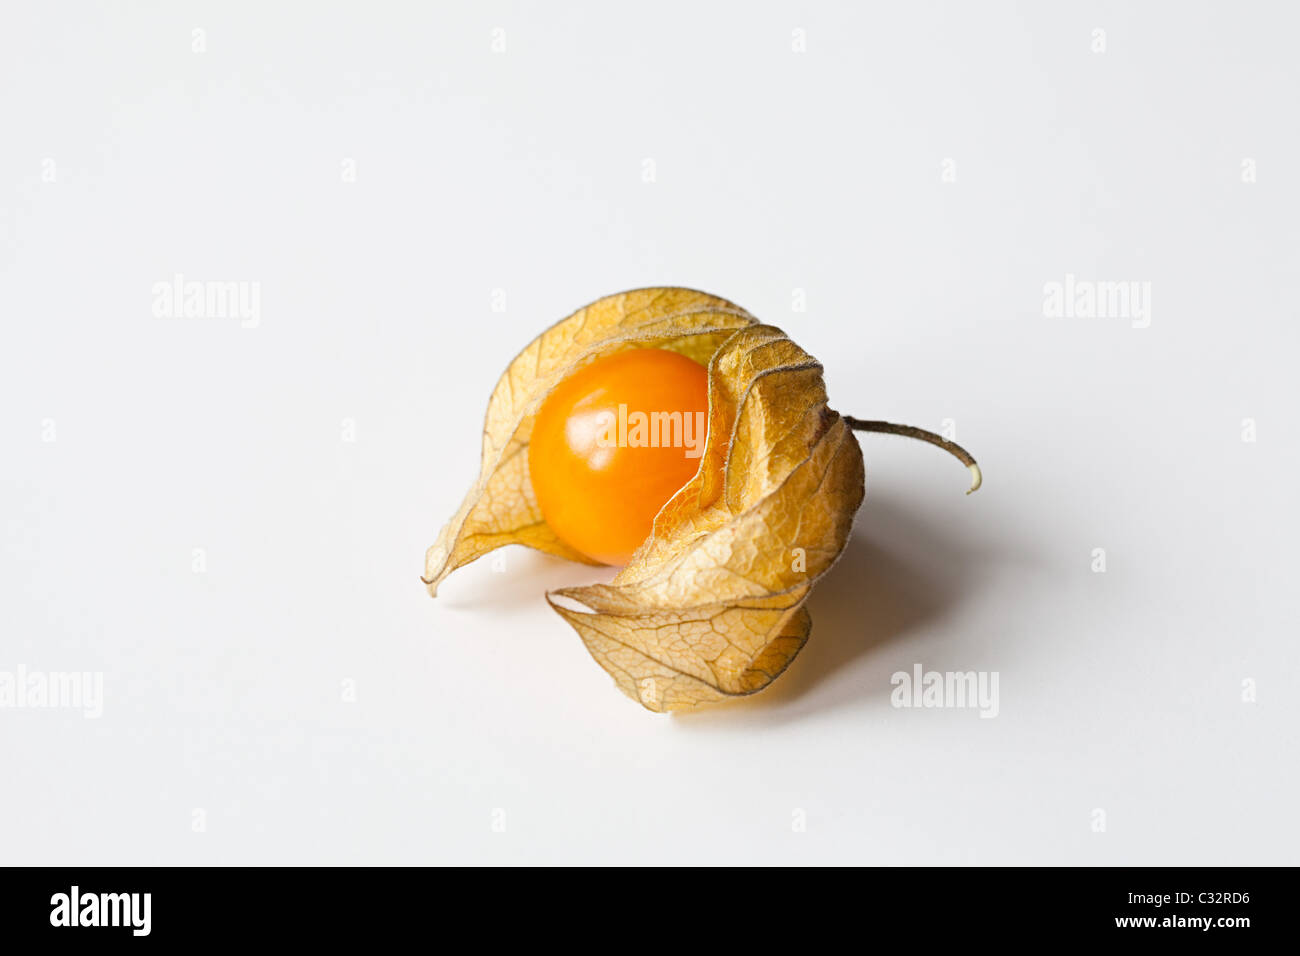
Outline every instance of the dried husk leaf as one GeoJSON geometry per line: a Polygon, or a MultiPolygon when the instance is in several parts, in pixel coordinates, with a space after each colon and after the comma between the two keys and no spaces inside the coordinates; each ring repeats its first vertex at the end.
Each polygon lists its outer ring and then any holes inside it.
{"type": "Polygon", "coordinates": [[[550,596],[552,606],[575,628],[592,655],[623,691],[652,711],[679,710],[754,693],[778,677],[806,642],[812,622],[803,605],[814,583],[842,553],[864,491],[863,457],[851,429],[827,404],[821,365],[774,327],[763,325],[729,302],[687,290],[658,288],[602,299],[549,330],[516,359],[494,392],[485,429],[483,470],[478,483],[429,553],[426,575],[431,594],[449,571],[503,544],[518,543],[584,561],[554,536],[540,515],[527,478],[527,445],[534,410],[551,387],[579,366],[621,348],[654,346],[676,349],[709,365],[708,434],[698,473],[660,511],[650,537],[610,584],[561,589],[550,596]]]}
{"type": "Polygon", "coordinates": [[[430,594],[436,596],[438,584],[453,571],[504,545],[520,544],[575,561],[592,562],[561,541],[544,522],[528,475],[528,448],[536,408],[555,384],[589,362],[627,348],[670,348],[705,364],[733,331],[758,321],[736,305],[716,296],[683,288],[651,288],[605,297],[581,309],[538,336],[511,362],[490,397],[483,433],[480,477],[426,555],[425,581],[430,594]]]}

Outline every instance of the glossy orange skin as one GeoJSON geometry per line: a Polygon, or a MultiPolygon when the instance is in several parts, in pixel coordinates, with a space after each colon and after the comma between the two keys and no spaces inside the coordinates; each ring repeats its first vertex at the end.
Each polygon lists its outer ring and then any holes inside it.
{"type": "MultiPolygon", "coordinates": [[[[556,386],[537,412],[529,448],[529,467],[533,489],[546,522],[565,543],[598,562],[622,566],[649,535],[657,512],[697,472],[701,457],[690,457],[680,441],[675,448],[665,436],[660,447],[631,447],[633,439],[620,441],[616,424],[620,405],[626,406],[626,415],[679,412],[698,423],[697,412],[708,413],[708,380],[706,367],[688,358],[663,349],[637,349],[603,358],[579,370],[556,386]]],[[[704,434],[697,436],[695,446],[702,449],[704,434]]]]}

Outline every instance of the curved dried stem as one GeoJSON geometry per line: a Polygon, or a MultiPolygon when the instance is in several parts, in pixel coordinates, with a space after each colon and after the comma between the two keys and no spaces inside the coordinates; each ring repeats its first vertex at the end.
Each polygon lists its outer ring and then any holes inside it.
{"type": "Polygon", "coordinates": [[[912,426],[895,424],[882,421],[871,421],[858,419],[851,416],[844,416],[845,422],[856,431],[890,434],[921,440],[943,448],[967,466],[972,476],[972,483],[966,494],[969,494],[979,489],[982,483],[982,475],[979,466],[972,455],[959,445],[937,434],[912,426]]]}

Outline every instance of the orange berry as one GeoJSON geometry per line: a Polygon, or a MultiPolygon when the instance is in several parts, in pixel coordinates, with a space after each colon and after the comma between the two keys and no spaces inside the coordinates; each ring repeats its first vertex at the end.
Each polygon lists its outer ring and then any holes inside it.
{"type": "Polygon", "coordinates": [[[654,519],[665,503],[697,473],[707,432],[708,378],[706,367],[675,352],[659,349],[635,349],[599,359],[560,382],[544,400],[536,415],[529,450],[529,467],[533,489],[546,522],[564,542],[596,561],[622,566],[651,533],[654,519]]]}

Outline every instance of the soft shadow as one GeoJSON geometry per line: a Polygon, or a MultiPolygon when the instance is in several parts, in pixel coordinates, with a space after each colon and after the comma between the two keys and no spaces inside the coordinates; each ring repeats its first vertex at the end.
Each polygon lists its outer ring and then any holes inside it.
{"type": "Polygon", "coordinates": [[[873,496],[863,508],[842,558],[819,582],[807,605],[814,621],[808,643],[783,674],[760,694],[721,706],[673,715],[681,726],[734,721],[750,722],[761,713],[779,723],[800,714],[850,705],[872,698],[888,698],[890,668],[878,649],[928,628],[954,611],[977,584],[986,557],[975,542],[962,540],[959,529],[951,525],[941,526],[890,499],[873,496]]]}
{"type": "Polygon", "coordinates": [[[545,607],[544,593],[558,588],[608,582],[619,569],[605,566],[592,566],[569,561],[520,546],[511,545],[485,556],[456,572],[440,585],[437,601],[450,609],[460,609],[545,607]]]}
{"type": "MultiPolygon", "coordinates": [[[[945,523],[876,491],[859,512],[854,529],[841,559],[818,583],[808,603],[813,622],[810,640],[786,671],[761,693],[721,705],[673,714],[673,722],[681,728],[760,723],[785,723],[804,715],[888,698],[896,655],[880,652],[885,645],[923,633],[954,612],[979,583],[990,557],[984,544],[973,539],[975,529],[956,520],[945,523]]],[[[460,579],[440,591],[439,601],[457,611],[490,605],[498,610],[540,605],[545,590],[610,580],[618,569],[578,565],[519,547],[505,548],[499,574],[491,569],[491,555],[459,572],[460,579]]]]}

